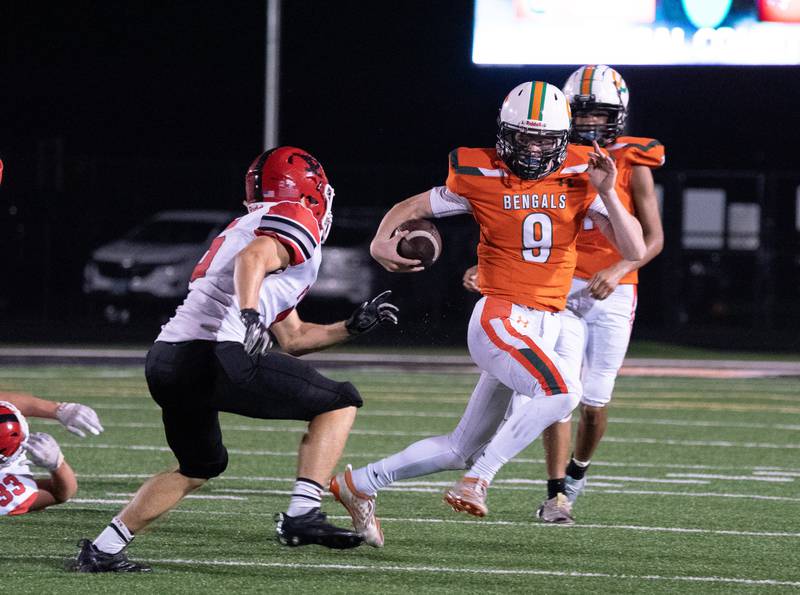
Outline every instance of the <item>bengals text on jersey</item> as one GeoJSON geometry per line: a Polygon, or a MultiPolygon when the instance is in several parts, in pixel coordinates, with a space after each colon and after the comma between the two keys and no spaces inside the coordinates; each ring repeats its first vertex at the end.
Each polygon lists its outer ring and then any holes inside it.
{"type": "Polygon", "coordinates": [[[568,155],[560,170],[541,180],[523,180],[508,171],[493,148],[459,148],[451,152],[446,190],[467,202],[480,228],[478,252],[478,281],[483,294],[541,310],[554,312],[564,310],[576,259],[575,244],[577,235],[590,207],[603,213],[602,204],[583,173],[586,169],[586,159],[579,152],[568,155]]]}

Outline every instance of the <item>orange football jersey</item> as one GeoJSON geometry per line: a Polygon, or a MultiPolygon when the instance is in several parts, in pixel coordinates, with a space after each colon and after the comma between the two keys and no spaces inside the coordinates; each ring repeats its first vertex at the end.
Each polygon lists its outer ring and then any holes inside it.
{"type": "MultiPolygon", "coordinates": [[[[655,139],[636,137],[619,137],[615,143],[605,148],[615,160],[618,170],[616,188],[620,201],[629,212],[635,215],[635,206],[631,190],[631,181],[633,166],[642,165],[654,169],[662,166],[665,159],[664,146],[655,139]]],[[[608,267],[622,259],[620,254],[599,229],[593,226],[591,220],[586,219],[578,237],[577,248],[578,253],[575,276],[588,279],[599,271],[608,267]]],[[[568,154],[574,154],[574,159],[588,161],[587,156],[593,147],[569,144],[568,154]]],[[[638,270],[633,270],[621,278],[620,284],[636,284],[638,280],[638,270]]]]}
{"type": "Polygon", "coordinates": [[[579,166],[587,162],[580,156],[568,156],[560,171],[540,180],[523,180],[509,172],[497,155],[495,149],[481,148],[458,148],[450,153],[449,173],[446,184],[449,190],[468,200],[480,229],[478,252],[478,282],[483,294],[546,311],[564,310],[576,260],[575,242],[584,217],[596,194],[579,166]]]}

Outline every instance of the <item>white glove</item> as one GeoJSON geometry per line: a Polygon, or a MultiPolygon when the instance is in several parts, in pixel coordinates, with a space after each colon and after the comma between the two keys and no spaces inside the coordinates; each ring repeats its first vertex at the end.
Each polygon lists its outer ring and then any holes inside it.
{"type": "Polygon", "coordinates": [[[58,444],[54,438],[46,433],[37,432],[30,435],[26,444],[26,449],[28,458],[34,465],[45,468],[51,471],[55,471],[64,461],[64,457],[58,444]]]}
{"type": "Polygon", "coordinates": [[[86,437],[86,431],[97,436],[104,430],[96,413],[92,408],[78,403],[61,403],[56,410],[56,416],[59,422],[69,431],[81,437],[86,437]]]}

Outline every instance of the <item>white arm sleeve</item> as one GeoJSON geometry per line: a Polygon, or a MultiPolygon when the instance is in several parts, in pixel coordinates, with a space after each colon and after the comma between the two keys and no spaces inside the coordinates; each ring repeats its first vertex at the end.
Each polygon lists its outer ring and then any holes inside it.
{"type": "Polygon", "coordinates": [[[467,199],[451,191],[445,186],[439,186],[431,189],[430,196],[430,202],[432,211],[435,218],[447,217],[462,214],[467,214],[472,212],[472,207],[467,199]]]}
{"type": "Polygon", "coordinates": [[[590,205],[586,215],[611,243],[616,247],[616,240],[607,209],[598,194],[590,205]]]}
{"type": "Polygon", "coordinates": [[[609,216],[608,212],[599,194],[597,194],[592,202],[589,207],[590,214],[595,213],[604,216],[607,220],[609,216]]]}

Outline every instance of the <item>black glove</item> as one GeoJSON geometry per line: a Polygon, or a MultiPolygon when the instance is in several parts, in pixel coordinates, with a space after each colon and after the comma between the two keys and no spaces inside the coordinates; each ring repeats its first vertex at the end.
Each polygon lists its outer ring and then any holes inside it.
{"type": "Polygon", "coordinates": [[[367,302],[362,303],[352,314],[345,323],[346,330],[352,335],[359,335],[373,330],[376,325],[380,324],[386,326],[392,324],[397,325],[399,309],[394,305],[387,302],[391,295],[391,290],[387,290],[367,302]]]}
{"type": "Polygon", "coordinates": [[[251,356],[264,355],[272,345],[272,341],[267,327],[261,322],[259,312],[254,309],[249,308],[240,310],[240,317],[246,329],[243,345],[246,352],[251,356]]]}

